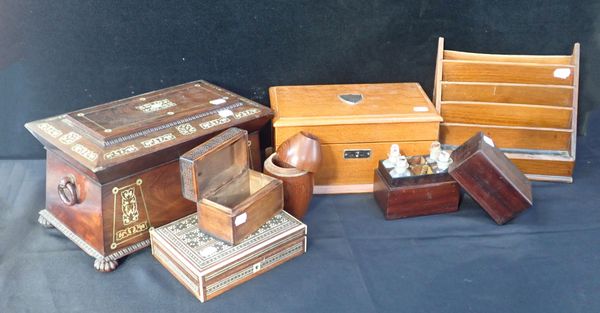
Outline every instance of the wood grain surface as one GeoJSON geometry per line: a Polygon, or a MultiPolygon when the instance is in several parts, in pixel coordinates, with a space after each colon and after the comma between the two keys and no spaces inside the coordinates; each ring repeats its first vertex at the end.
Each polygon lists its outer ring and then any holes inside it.
{"type": "Polygon", "coordinates": [[[203,231],[230,244],[237,244],[250,234],[255,231],[269,219],[283,209],[283,190],[282,181],[252,170],[248,170],[249,176],[237,178],[245,181],[238,182],[234,181],[228,184],[236,186],[231,188],[224,187],[219,193],[200,200],[197,206],[199,228],[203,231]],[[238,184],[247,185],[249,193],[239,194],[238,184]],[[228,203],[223,203],[228,195],[237,199],[228,203]]]}
{"type": "Polygon", "coordinates": [[[525,84],[499,83],[466,82],[441,82],[442,88],[441,101],[473,101],[522,104],[537,104],[541,105],[567,107],[572,108],[573,90],[572,86],[545,85],[525,84]]]}
{"type": "Polygon", "coordinates": [[[451,156],[454,162],[450,165],[448,172],[475,201],[479,203],[497,224],[504,224],[510,220],[519,213],[532,205],[533,201],[531,183],[505,155],[496,147],[489,144],[483,133],[479,132],[459,147],[453,151],[451,156]]]}
{"type": "Polygon", "coordinates": [[[461,124],[443,123],[440,127],[440,141],[446,144],[458,146],[464,142],[479,131],[483,131],[487,135],[492,138],[497,146],[501,148],[529,149],[544,150],[555,150],[570,151],[571,131],[569,130],[537,128],[513,127],[497,127],[490,125],[461,124]]]}
{"type": "Polygon", "coordinates": [[[454,212],[458,210],[460,195],[460,188],[457,182],[455,181],[447,174],[448,179],[439,180],[433,175],[424,175],[417,184],[404,184],[400,186],[390,185],[379,170],[374,170],[374,197],[382,211],[386,219],[394,219],[426,215],[454,212]]]}
{"type": "Polygon", "coordinates": [[[468,60],[475,61],[498,62],[528,63],[553,64],[563,64],[567,65],[571,64],[571,57],[566,55],[519,55],[497,54],[474,53],[450,50],[443,50],[443,59],[450,60],[468,60]]]}
{"type": "Polygon", "coordinates": [[[554,128],[570,129],[571,123],[572,109],[568,107],[558,107],[534,105],[479,102],[453,101],[441,101],[441,112],[446,123],[465,123],[486,125],[515,126],[554,128]]]}
{"type": "Polygon", "coordinates": [[[546,84],[555,85],[572,85],[574,65],[561,65],[529,63],[502,62],[466,61],[462,60],[443,60],[442,81],[477,82],[512,83],[546,84]],[[568,71],[568,76],[563,78],[556,75],[556,70],[568,71]]]}
{"type": "Polygon", "coordinates": [[[354,124],[379,124],[405,122],[430,122],[441,121],[429,99],[419,84],[415,83],[388,83],[385,84],[316,85],[308,86],[276,86],[269,89],[271,107],[275,112],[273,123],[275,128],[290,126],[343,125],[354,124]],[[361,95],[363,100],[353,105],[342,101],[338,96],[347,94],[361,95]]]}
{"type": "Polygon", "coordinates": [[[323,160],[322,165],[319,171],[315,176],[315,185],[341,185],[364,184],[372,184],[373,180],[373,170],[377,168],[378,160],[387,158],[391,144],[398,143],[403,155],[417,155],[427,153],[430,145],[432,141],[412,141],[410,142],[388,142],[366,143],[344,144],[330,144],[322,145],[323,160]],[[369,158],[351,159],[344,159],[344,150],[365,150],[370,150],[371,155],[369,158]]]}
{"type": "Polygon", "coordinates": [[[273,154],[265,160],[264,167],[264,173],[268,175],[276,178],[282,181],[283,185],[284,201],[284,210],[286,211],[298,219],[302,220],[309,207],[310,202],[312,198],[314,182],[314,174],[310,172],[301,170],[294,168],[283,167],[276,158],[277,154],[273,154]]]}

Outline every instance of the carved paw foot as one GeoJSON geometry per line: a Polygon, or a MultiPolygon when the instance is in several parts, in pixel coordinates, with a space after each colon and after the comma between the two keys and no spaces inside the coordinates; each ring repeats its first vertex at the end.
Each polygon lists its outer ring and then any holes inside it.
{"type": "Polygon", "coordinates": [[[39,215],[38,219],[38,223],[44,227],[45,228],[54,228],[54,227],[46,218],[41,215],[39,215]]]}
{"type": "Polygon", "coordinates": [[[118,261],[116,260],[110,260],[102,258],[99,258],[94,261],[94,267],[97,271],[102,272],[111,272],[115,270],[116,269],[118,265],[118,261]]]}

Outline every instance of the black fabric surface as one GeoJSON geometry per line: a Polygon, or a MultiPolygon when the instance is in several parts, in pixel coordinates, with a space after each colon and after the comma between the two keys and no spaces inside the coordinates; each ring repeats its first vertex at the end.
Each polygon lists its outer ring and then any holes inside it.
{"type": "Polygon", "coordinates": [[[0,144],[0,158],[44,158],[42,146],[23,128],[23,123],[203,78],[268,106],[268,87],[276,85],[388,82],[419,82],[430,96],[433,85],[438,36],[445,36],[447,49],[493,53],[530,54],[571,54],[574,42],[581,42],[580,130],[585,129],[586,113],[600,103],[599,83],[600,47],[600,2],[596,0],[567,1],[563,0],[436,0],[402,1],[386,0],[256,1],[240,0],[166,1],[162,0],[122,1],[95,0],[61,1],[0,0],[0,144]]]}
{"type": "MultiPolygon", "coordinates": [[[[463,198],[460,211],[456,213],[391,221],[385,221],[370,194],[356,195],[316,196],[305,219],[308,229],[308,250],[306,254],[280,266],[202,305],[152,257],[149,249],[128,256],[115,272],[103,274],[93,270],[93,260],[57,231],[43,229],[37,222],[37,210],[44,208],[44,162],[40,160],[0,160],[0,308],[1,312],[345,312],[600,312],[600,194],[600,124],[591,123],[591,134],[579,140],[574,184],[534,183],[534,206],[506,225],[498,226],[467,195],[463,198]]],[[[600,121],[600,111],[593,111],[593,121],[600,121]]]]}

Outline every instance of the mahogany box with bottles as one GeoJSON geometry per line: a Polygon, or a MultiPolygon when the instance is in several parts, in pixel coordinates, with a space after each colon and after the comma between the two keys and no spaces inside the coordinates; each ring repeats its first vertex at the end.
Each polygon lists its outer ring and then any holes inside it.
{"type": "MultiPolygon", "coordinates": [[[[428,155],[424,155],[408,157],[400,156],[396,150],[396,156],[393,156],[393,146],[388,159],[379,161],[378,167],[374,172],[374,196],[386,219],[395,219],[416,216],[454,212],[458,210],[460,197],[460,185],[446,172],[450,161],[447,152],[442,152],[442,159],[445,154],[444,163],[438,162],[440,151],[433,151],[428,155]]],[[[440,147],[439,143],[435,142],[432,146],[440,147]]]]}
{"type": "Polygon", "coordinates": [[[404,157],[399,154],[399,149],[391,149],[388,158],[379,162],[379,166],[375,173],[375,188],[374,197],[388,219],[452,212],[458,210],[459,200],[459,185],[482,207],[497,224],[502,225],[514,218],[519,213],[532,206],[533,202],[531,183],[527,178],[503,152],[497,148],[491,138],[479,131],[450,154],[446,151],[439,151],[439,143],[433,143],[429,156],[404,157]]]}
{"type": "Polygon", "coordinates": [[[258,130],[272,118],[273,112],[266,107],[204,81],[196,81],[29,123],[24,125],[47,149],[46,206],[40,213],[40,224],[49,227],[54,226],[95,259],[94,266],[100,271],[112,271],[118,266],[118,259],[149,245],[149,230],[190,214],[196,210],[195,204],[182,197],[178,159],[180,155],[231,126],[236,126],[249,131],[250,159],[255,169],[261,170],[258,130]]]}

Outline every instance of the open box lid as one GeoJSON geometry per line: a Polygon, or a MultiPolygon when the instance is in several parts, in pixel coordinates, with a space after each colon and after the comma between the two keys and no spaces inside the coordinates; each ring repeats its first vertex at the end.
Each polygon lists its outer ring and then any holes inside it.
{"type": "Polygon", "coordinates": [[[478,132],[452,152],[451,156],[453,161],[450,165],[448,172],[474,200],[480,204],[498,223],[497,216],[502,216],[505,212],[524,208],[517,208],[515,203],[522,204],[527,207],[532,205],[533,201],[530,181],[500,149],[496,147],[492,139],[482,132],[478,132]]]}
{"type": "Polygon", "coordinates": [[[272,111],[266,107],[204,81],[192,82],[116,101],[29,123],[24,126],[50,150],[59,151],[90,176],[96,176],[100,182],[121,177],[178,158],[182,151],[186,151],[218,132],[232,126],[238,126],[252,131],[260,129],[273,115],[272,111]],[[119,174],[110,175],[110,168],[120,168],[119,174]]]}
{"type": "Polygon", "coordinates": [[[442,119],[421,87],[418,83],[381,83],[377,84],[316,85],[298,86],[278,86],[269,88],[271,107],[275,110],[274,127],[355,124],[366,124],[412,122],[441,122],[442,119]]]}
{"type": "Polygon", "coordinates": [[[209,195],[236,178],[241,176],[249,170],[248,153],[248,132],[238,128],[232,127],[187,152],[180,157],[180,169],[182,181],[182,191],[184,198],[196,202],[209,195]]]}

